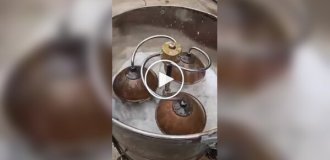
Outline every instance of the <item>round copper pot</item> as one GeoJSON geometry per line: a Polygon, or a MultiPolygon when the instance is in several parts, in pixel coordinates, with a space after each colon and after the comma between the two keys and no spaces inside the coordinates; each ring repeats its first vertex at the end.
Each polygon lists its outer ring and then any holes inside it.
{"type": "MultiPolygon", "coordinates": [[[[178,65],[186,68],[193,69],[200,69],[205,67],[205,66],[199,58],[193,54],[188,54],[187,52],[183,52],[180,56],[180,60],[178,63],[178,65]]],[[[205,75],[205,71],[195,72],[194,72],[183,70],[184,77],[184,84],[190,85],[193,84],[197,83],[203,79],[205,75]]],[[[172,71],[172,75],[173,79],[177,82],[182,83],[182,79],[181,74],[178,68],[174,67],[172,71]]]]}
{"type": "Polygon", "coordinates": [[[103,143],[106,141],[111,141],[111,115],[100,102],[93,90],[87,74],[87,68],[84,55],[85,49],[85,42],[79,38],[53,40],[49,41],[32,51],[32,53],[17,65],[13,73],[9,78],[5,94],[5,110],[10,121],[21,134],[35,145],[40,146],[45,146],[63,149],[67,147],[78,147],[87,144],[103,143]]]}
{"type": "Polygon", "coordinates": [[[200,103],[198,99],[191,95],[187,93],[181,92],[174,98],[182,99],[185,104],[185,108],[180,107],[181,100],[160,100],[160,101],[156,110],[156,118],[157,124],[161,131],[166,134],[175,135],[183,135],[190,134],[199,133],[203,131],[206,124],[206,114],[202,104],[200,103]]]}
{"type": "MultiPolygon", "coordinates": [[[[130,67],[128,67],[123,70],[116,76],[114,80],[113,87],[114,92],[117,96],[119,98],[124,102],[142,102],[151,99],[151,95],[143,84],[140,73],[140,66],[135,66],[134,68],[130,67]]],[[[148,73],[146,81],[149,87],[154,91],[157,89],[158,81],[156,73],[155,74],[152,70],[148,73]]],[[[146,72],[147,68],[144,68],[145,73],[146,72]]]]}

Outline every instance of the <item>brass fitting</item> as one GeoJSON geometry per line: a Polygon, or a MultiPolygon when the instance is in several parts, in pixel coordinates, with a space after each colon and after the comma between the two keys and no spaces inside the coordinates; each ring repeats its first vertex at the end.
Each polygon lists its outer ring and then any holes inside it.
{"type": "Polygon", "coordinates": [[[161,58],[164,59],[170,60],[176,62],[176,63],[180,61],[179,55],[182,53],[182,48],[180,44],[179,43],[171,42],[167,42],[163,44],[162,49],[162,53],[161,58]]]}

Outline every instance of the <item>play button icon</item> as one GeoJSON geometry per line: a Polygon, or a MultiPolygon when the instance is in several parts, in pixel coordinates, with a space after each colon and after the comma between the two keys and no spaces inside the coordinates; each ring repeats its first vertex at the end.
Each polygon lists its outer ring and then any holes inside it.
{"type": "Polygon", "coordinates": [[[174,80],[173,78],[166,75],[161,72],[159,72],[158,77],[159,78],[158,83],[158,88],[159,88],[174,80]]]}
{"type": "MultiPolygon", "coordinates": [[[[168,99],[173,98],[182,90],[183,86],[184,83],[181,83],[180,86],[173,86],[178,88],[172,90],[174,88],[171,88],[172,91],[172,94],[168,95],[162,95],[157,93],[150,89],[150,88],[146,82],[148,73],[151,68],[158,63],[162,64],[169,63],[171,64],[179,70],[181,74],[182,81],[184,81],[184,77],[183,72],[180,66],[174,62],[169,60],[163,59],[162,59],[152,63],[147,69],[145,73],[143,75],[143,71],[142,66],[140,71],[142,76],[143,76],[142,80],[143,82],[150,94],[159,99],[168,99]]],[[[161,72],[159,72],[158,75],[158,91],[162,89],[163,86],[173,81],[174,79],[161,72]]],[[[146,64],[142,65],[144,66],[146,64]]],[[[143,62],[145,63],[147,62],[143,62]]]]}

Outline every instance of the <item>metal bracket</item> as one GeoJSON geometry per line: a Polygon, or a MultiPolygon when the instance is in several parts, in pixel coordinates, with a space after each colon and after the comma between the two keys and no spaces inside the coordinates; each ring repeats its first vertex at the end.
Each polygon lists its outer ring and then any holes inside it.
{"type": "Polygon", "coordinates": [[[206,156],[211,160],[216,160],[217,158],[217,143],[218,139],[217,135],[217,131],[215,131],[207,135],[201,137],[201,143],[205,144],[209,147],[206,152],[206,156]]]}
{"type": "Polygon", "coordinates": [[[116,149],[120,155],[121,156],[116,159],[119,160],[131,160],[126,154],[127,149],[125,149],[121,148],[118,142],[114,136],[112,136],[113,143],[116,149]]]}

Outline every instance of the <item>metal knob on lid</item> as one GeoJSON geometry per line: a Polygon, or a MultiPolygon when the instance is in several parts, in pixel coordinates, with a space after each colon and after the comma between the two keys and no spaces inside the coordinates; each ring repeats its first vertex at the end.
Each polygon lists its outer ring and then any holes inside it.
{"type": "Polygon", "coordinates": [[[178,56],[182,53],[182,49],[180,44],[172,42],[167,42],[163,44],[162,48],[162,52],[163,54],[161,55],[162,59],[165,59],[170,60],[177,63],[180,61],[180,57],[178,56]]]}

